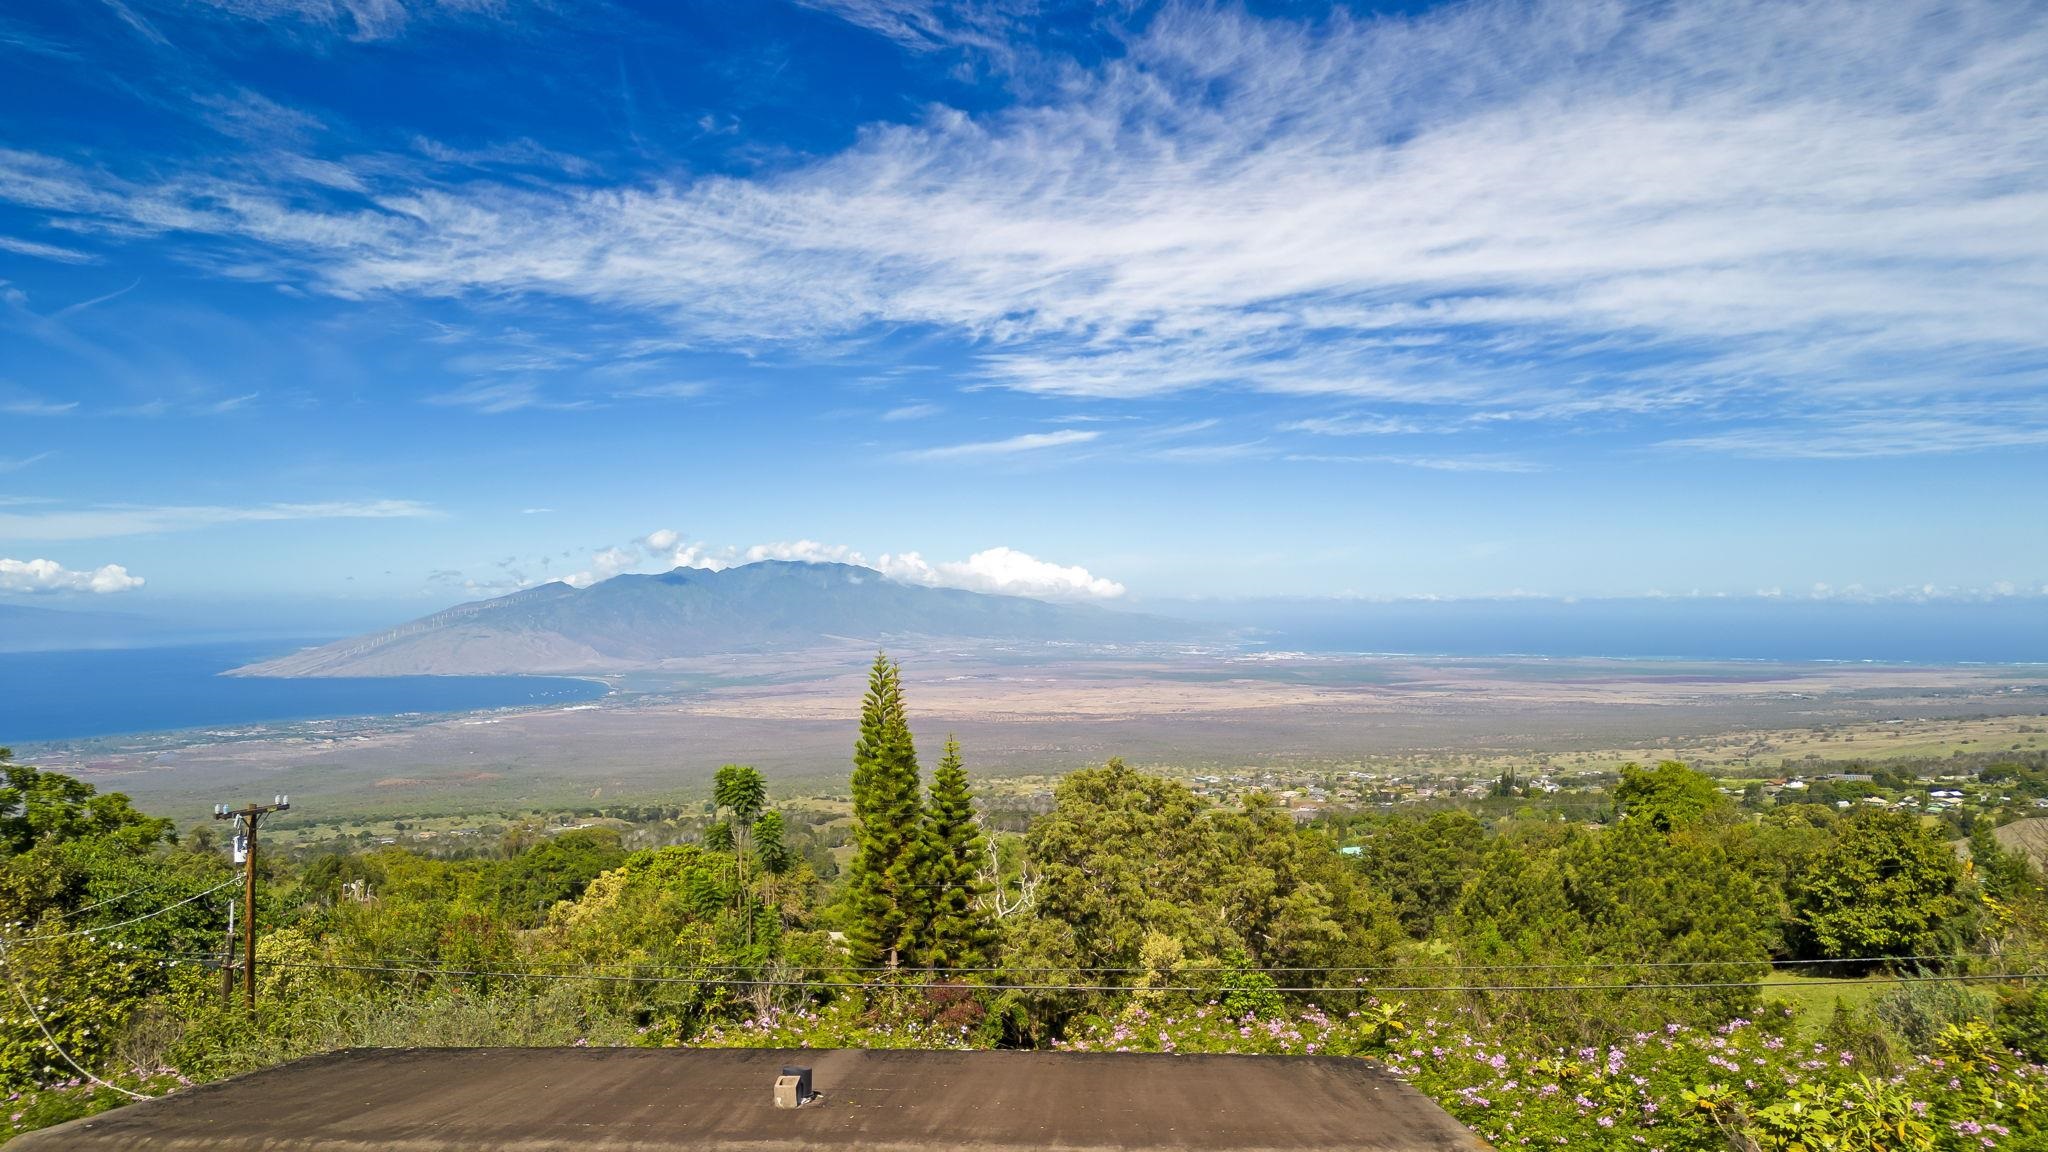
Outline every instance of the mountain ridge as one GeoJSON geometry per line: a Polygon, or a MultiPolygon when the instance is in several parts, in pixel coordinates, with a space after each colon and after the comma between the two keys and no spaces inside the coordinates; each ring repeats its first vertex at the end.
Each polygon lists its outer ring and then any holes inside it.
{"type": "Polygon", "coordinates": [[[692,656],[790,651],[832,642],[885,642],[916,638],[1035,644],[1090,645],[1215,642],[1228,635],[1216,626],[1024,597],[900,583],[877,571],[849,564],[763,561],[721,570],[682,567],[656,574],[622,574],[580,589],[558,581],[491,599],[458,605],[379,632],[354,637],[233,670],[230,675],[289,677],[444,674],[591,673],[632,670],[692,656]]]}

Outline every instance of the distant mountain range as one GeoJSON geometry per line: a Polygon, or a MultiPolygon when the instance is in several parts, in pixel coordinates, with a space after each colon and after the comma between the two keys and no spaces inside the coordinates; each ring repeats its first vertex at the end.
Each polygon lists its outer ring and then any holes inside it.
{"type": "Polygon", "coordinates": [[[1099,645],[1217,641],[1229,635],[1220,627],[1072,604],[899,583],[876,571],[851,565],[766,561],[722,570],[679,568],[662,574],[617,576],[582,589],[555,582],[488,600],[458,606],[382,632],[345,640],[235,670],[235,674],[261,676],[346,676],[594,672],[650,667],[669,659],[715,654],[790,651],[838,642],[874,643],[953,639],[1003,643],[1099,645]]]}
{"type": "Polygon", "coordinates": [[[13,652],[125,647],[161,641],[169,630],[157,621],[116,613],[48,609],[21,605],[0,604],[0,651],[13,652]]]}

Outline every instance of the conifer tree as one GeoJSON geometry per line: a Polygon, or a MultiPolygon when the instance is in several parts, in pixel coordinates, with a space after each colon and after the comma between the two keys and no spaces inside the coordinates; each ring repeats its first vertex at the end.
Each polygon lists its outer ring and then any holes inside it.
{"type": "Polygon", "coordinates": [[[967,779],[956,740],[949,735],[943,757],[934,775],[924,819],[923,886],[931,917],[922,957],[926,966],[937,969],[982,967],[993,960],[994,932],[981,899],[983,886],[980,872],[985,843],[972,806],[967,779]]]}
{"type": "Polygon", "coordinates": [[[920,776],[902,699],[899,669],[880,653],[871,671],[855,751],[852,784],[855,850],[848,877],[849,940],[855,964],[868,965],[905,962],[915,957],[928,922],[921,897],[922,858],[920,776]]]}

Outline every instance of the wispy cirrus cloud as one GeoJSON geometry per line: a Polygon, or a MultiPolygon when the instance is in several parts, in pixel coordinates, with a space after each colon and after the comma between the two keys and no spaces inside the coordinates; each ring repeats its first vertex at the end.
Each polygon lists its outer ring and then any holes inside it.
{"type": "Polygon", "coordinates": [[[1835,415],[1821,429],[1809,426],[1745,427],[1661,441],[1658,448],[1686,449],[1761,458],[1825,460],[1924,455],[1993,449],[2048,446],[2048,423],[2033,426],[1998,423],[2004,413],[1955,416],[1938,410],[1903,409],[1886,412],[1857,411],[1835,415]]]}
{"type": "Polygon", "coordinates": [[[6,473],[23,470],[53,456],[55,452],[46,451],[25,457],[0,457],[0,473],[6,473]]]}
{"type": "MultiPolygon", "coordinates": [[[[1282,21],[1176,3],[1143,21],[1106,63],[1072,67],[1013,107],[977,115],[937,108],[916,123],[874,124],[843,152],[767,175],[600,187],[542,179],[438,181],[406,167],[357,173],[366,195],[322,197],[303,175],[241,170],[113,173],[49,155],[0,152],[0,197],[114,237],[180,232],[259,249],[274,274],[341,297],[556,297],[648,317],[698,347],[800,346],[904,324],[952,337],[973,353],[981,382],[1033,393],[1131,399],[1219,388],[1568,420],[1740,409],[1791,429],[1862,439],[1838,413],[1878,405],[1909,412],[1969,400],[1977,430],[1916,442],[1958,452],[2011,441],[2013,427],[2048,427],[2021,399],[2048,384],[2048,346],[2036,305],[2048,276],[2048,15],[2038,6],[1983,0],[1662,5],[1537,0],[1456,5],[1409,19],[1282,21]]],[[[817,0],[812,3],[912,47],[1004,36],[1024,5],[817,0]]],[[[235,11],[388,31],[403,5],[327,6],[307,0],[221,0],[235,11]]],[[[1687,441],[1701,450],[1751,450],[1710,432],[1687,441]]]]}
{"type": "Polygon", "coordinates": [[[1362,414],[1309,418],[1282,424],[1281,430],[1337,437],[1407,435],[1425,431],[1424,426],[1412,419],[1362,414]]]}
{"type": "Polygon", "coordinates": [[[62,416],[75,411],[79,406],[76,401],[53,401],[31,396],[11,399],[0,399],[0,414],[20,416],[62,416]]]}
{"type": "Polygon", "coordinates": [[[512,381],[475,384],[427,396],[425,402],[436,406],[467,408],[485,414],[500,414],[530,409],[567,410],[588,407],[589,401],[554,399],[532,381],[512,381]]]}
{"type": "Polygon", "coordinates": [[[1092,430],[1067,429],[1053,432],[1023,434],[999,440],[969,442],[918,449],[900,453],[900,458],[911,460],[936,461],[1014,456],[1088,443],[1097,439],[1102,434],[1092,430]]]}
{"type": "Polygon", "coordinates": [[[799,6],[825,12],[884,37],[916,52],[948,47],[964,47],[1007,53],[1014,33],[1043,6],[1036,0],[793,0],[799,6]]]}
{"type": "Polygon", "coordinates": [[[0,235],[0,251],[63,263],[78,264],[96,263],[100,258],[92,254],[63,246],[36,242],[8,236],[0,235]]]}
{"type": "Polygon", "coordinates": [[[202,0],[208,6],[226,15],[266,23],[285,23],[358,41],[388,40],[400,36],[415,22],[451,18],[501,15],[507,5],[496,0],[202,0]]]}
{"type": "Polygon", "coordinates": [[[1336,464],[1379,464],[1446,472],[1509,473],[1531,473],[1545,470],[1543,465],[1537,462],[1510,456],[1481,455],[1340,454],[1291,453],[1282,458],[1290,462],[1336,464]]]}
{"type": "Polygon", "coordinates": [[[244,506],[109,504],[48,507],[36,506],[34,511],[0,511],[0,541],[64,541],[161,534],[238,523],[347,519],[385,519],[433,517],[441,514],[429,506],[412,500],[375,500],[261,504],[244,506]]]}

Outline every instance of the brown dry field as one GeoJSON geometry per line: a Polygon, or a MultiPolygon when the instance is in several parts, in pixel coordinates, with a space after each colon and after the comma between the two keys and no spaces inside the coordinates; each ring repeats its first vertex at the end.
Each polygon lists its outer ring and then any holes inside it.
{"type": "MultiPolygon", "coordinates": [[[[1901,667],[1858,665],[1705,664],[1594,660],[1232,657],[1225,655],[1013,665],[959,652],[905,654],[906,693],[923,747],[957,733],[973,770],[987,777],[1060,773],[1117,755],[1137,764],[1179,768],[1322,767],[1369,764],[1377,758],[1471,764],[1506,757],[1565,757],[1580,763],[1673,757],[1719,764],[1767,765],[1782,758],[1941,755],[1969,740],[1994,749],[2047,739],[2018,731],[2048,715],[2048,667],[1901,667]]],[[[722,762],[758,764],[785,795],[843,789],[866,668],[862,654],[838,650],[801,656],[703,661],[629,678],[606,704],[401,721],[281,724],[243,738],[112,739],[42,750],[38,760],[164,809],[283,791],[331,811],[415,812],[696,797],[722,762]]]]}

